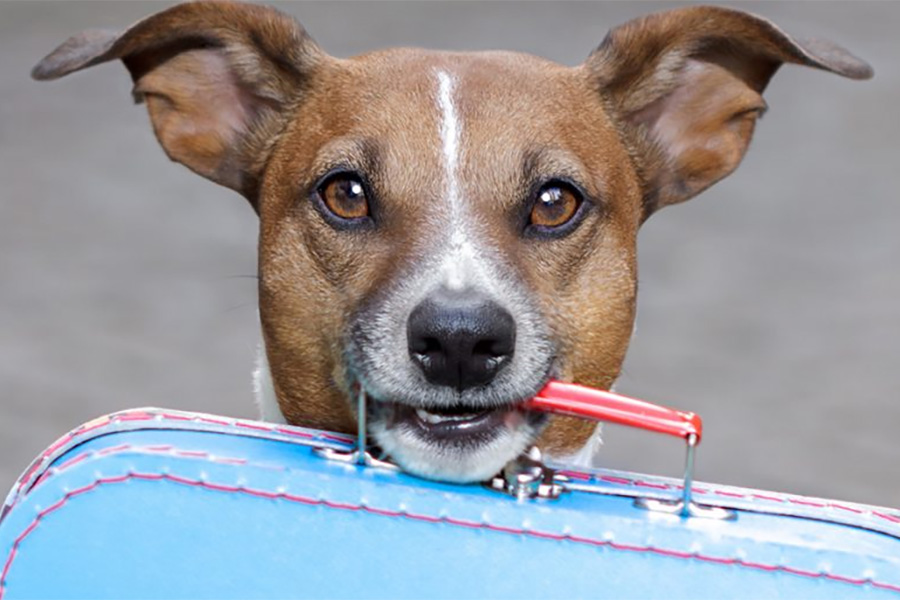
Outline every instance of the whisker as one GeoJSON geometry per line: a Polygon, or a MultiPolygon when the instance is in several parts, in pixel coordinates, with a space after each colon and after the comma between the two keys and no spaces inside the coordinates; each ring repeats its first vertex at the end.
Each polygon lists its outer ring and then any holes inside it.
{"type": "Polygon", "coordinates": [[[254,279],[258,280],[259,276],[255,274],[238,274],[234,275],[226,276],[221,277],[221,279],[254,279]]]}
{"type": "Polygon", "coordinates": [[[251,307],[255,307],[255,303],[251,302],[247,302],[232,306],[225,309],[225,314],[230,313],[243,308],[251,307]]]}

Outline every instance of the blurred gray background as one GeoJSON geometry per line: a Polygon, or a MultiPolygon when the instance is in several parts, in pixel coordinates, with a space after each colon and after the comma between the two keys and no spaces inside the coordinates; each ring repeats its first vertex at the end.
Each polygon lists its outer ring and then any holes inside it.
{"type": "MultiPolygon", "coordinates": [[[[862,83],[791,65],[780,70],[766,94],[770,106],[741,169],[698,199],[654,215],[640,237],[640,298],[638,328],[618,390],[702,414],[708,432],[698,458],[699,479],[896,506],[900,506],[900,200],[900,35],[900,3],[735,3],[770,18],[790,32],[836,39],[875,66],[876,79],[862,83]]],[[[47,85],[28,78],[31,66],[70,34],[91,27],[119,28],[164,7],[166,3],[64,2],[0,3],[0,488],[7,489],[31,458],[65,431],[97,415],[129,407],[153,405],[253,417],[250,376],[258,335],[254,281],[257,220],[243,199],[170,163],[154,140],[144,109],[130,103],[130,80],[120,64],[105,65],[47,85]]],[[[279,3],[280,8],[298,17],[326,50],[341,57],[388,45],[417,45],[450,49],[508,48],[535,53],[570,65],[580,62],[611,26],[647,12],[677,5],[656,3],[340,3],[279,3]]],[[[683,458],[678,442],[609,426],[605,454],[608,466],[677,475],[683,458]]]]}

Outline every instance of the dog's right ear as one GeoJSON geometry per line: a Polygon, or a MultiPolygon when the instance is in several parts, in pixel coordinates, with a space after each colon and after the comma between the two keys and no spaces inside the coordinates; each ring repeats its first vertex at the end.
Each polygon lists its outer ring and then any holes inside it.
{"type": "Polygon", "coordinates": [[[178,5],[142,20],[123,32],[87,31],[70,38],[35,66],[31,75],[38,80],[54,79],[106,61],[121,59],[132,75],[136,102],[146,101],[154,132],[169,157],[203,176],[243,194],[255,205],[259,181],[271,141],[269,134],[308,81],[312,72],[328,58],[295,20],[271,8],[247,4],[205,1],[178,5]]]}

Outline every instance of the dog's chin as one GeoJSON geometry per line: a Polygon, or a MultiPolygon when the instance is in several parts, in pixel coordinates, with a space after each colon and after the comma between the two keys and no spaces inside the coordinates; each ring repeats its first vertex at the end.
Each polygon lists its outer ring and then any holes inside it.
{"type": "Polygon", "coordinates": [[[526,450],[539,434],[546,420],[545,415],[524,411],[515,404],[487,409],[456,407],[452,409],[436,409],[426,410],[395,402],[373,401],[370,406],[370,431],[381,448],[406,471],[425,478],[457,483],[466,483],[483,481],[498,473],[505,465],[526,450]]]}

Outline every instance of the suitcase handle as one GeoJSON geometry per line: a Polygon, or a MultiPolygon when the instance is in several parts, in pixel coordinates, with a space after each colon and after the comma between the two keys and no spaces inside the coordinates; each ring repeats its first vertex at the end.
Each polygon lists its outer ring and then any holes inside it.
{"type": "Polygon", "coordinates": [[[702,418],[693,412],[684,412],[606,391],[569,383],[551,381],[532,399],[524,404],[527,409],[556,414],[586,418],[593,420],[611,422],[683,438],[687,440],[691,436],[696,436],[695,445],[700,442],[702,435],[702,418]]]}
{"type": "Polygon", "coordinates": [[[662,500],[647,498],[637,498],[636,506],[654,511],[678,514],[682,516],[699,516],[718,519],[734,518],[734,512],[717,507],[696,504],[692,498],[692,490],[696,449],[702,436],[702,418],[693,412],[684,412],[611,392],[558,381],[550,381],[534,398],[525,403],[525,408],[537,411],[609,422],[679,437],[686,441],[685,468],[681,498],[677,500],[662,500]]]}
{"type": "MultiPolygon", "coordinates": [[[[638,498],[635,505],[649,510],[684,516],[699,516],[717,519],[734,518],[734,512],[717,507],[696,504],[692,498],[692,488],[696,447],[702,437],[702,419],[696,413],[680,411],[606,391],[569,383],[550,381],[534,398],[525,402],[524,407],[531,410],[611,422],[683,438],[686,444],[685,470],[681,498],[677,500],[662,500],[650,498],[638,498]]],[[[490,484],[520,497],[533,495],[527,491],[532,487],[538,496],[543,489],[551,497],[556,497],[562,488],[554,483],[552,472],[538,463],[524,466],[529,473],[520,473],[514,468],[495,478],[490,484]]],[[[357,392],[358,436],[356,448],[353,452],[338,452],[323,449],[322,454],[328,458],[365,465],[373,465],[397,468],[390,464],[374,458],[367,452],[367,399],[365,391],[361,387],[357,392]]]]}

